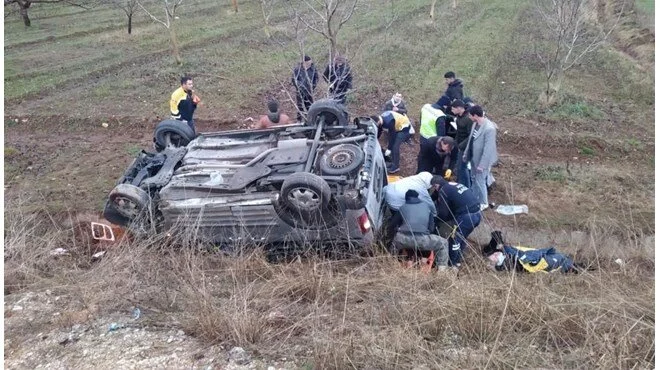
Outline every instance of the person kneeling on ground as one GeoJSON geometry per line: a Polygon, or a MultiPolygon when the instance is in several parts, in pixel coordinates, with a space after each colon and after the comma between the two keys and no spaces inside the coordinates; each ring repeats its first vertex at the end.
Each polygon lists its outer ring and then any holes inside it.
{"type": "Polygon", "coordinates": [[[379,138],[385,128],[388,130],[388,141],[387,150],[391,151],[391,164],[388,169],[388,173],[392,174],[400,172],[399,164],[400,158],[400,148],[401,144],[407,141],[414,132],[414,130],[408,117],[402,114],[392,111],[387,111],[379,115],[370,117],[375,121],[378,127],[378,136],[379,138]]]}
{"type": "Polygon", "coordinates": [[[279,107],[279,103],[275,100],[270,100],[267,104],[268,110],[268,114],[260,116],[259,120],[254,126],[255,129],[264,129],[269,128],[274,125],[285,125],[290,123],[290,117],[285,114],[280,112],[279,107]]]}
{"type": "Polygon", "coordinates": [[[418,155],[418,162],[417,173],[426,171],[436,175],[440,175],[449,180],[457,167],[459,150],[453,138],[446,136],[441,137],[433,137],[426,141],[420,144],[420,151],[418,155]]]}
{"type": "Polygon", "coordinates": [[[418,191],[412,190],[408,190],[405,194],[405,204],[400,207],[398,212],[392,219],[392,223],[398,230],[393,240],[393,244],[397,251],[405,250],[424,251],[433,251],[435,256],[435,263],[439,271],[447,269],[448,259],[448,244],[447,240],[437,235],[433,235],[430,231],[434,229],[434,218],[435,208],[420,200],[418,191]]]}
{"type": "Polygon", "coordinates": [[[449,253],[450,265],[458,267],[462,261],[462,254],[465,248],[467,238],[475,228],[479,225],[481,220],[480,205],[479,201],[472,191],[464,185],[452,182],[448,182],[439,176],[434,176],[431,181],[433,188],[437,190],[438,198],[436,203],[438,218],[443,221],[449,223],[455,223],[456,227],[449,240],[449,253]]]}

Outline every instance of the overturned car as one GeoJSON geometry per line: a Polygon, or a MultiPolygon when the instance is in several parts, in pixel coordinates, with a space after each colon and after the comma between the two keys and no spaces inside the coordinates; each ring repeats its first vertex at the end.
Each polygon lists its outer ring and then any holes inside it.
{"type": "Polygon", "coordinates": [[[217,244],[232,244],[238,241],[268,243],[293,242],[356,242],[370,244],[383,221],[383,188],[387,182],[385,162],[377,138],[377,129],[372,119],[359,117],[350,122],[345,107],[332,100],[319,100],[309,108],[307,122],[258,130],[239,130],[204,133],[194,137],[186,125],[176,121],[163,121],[156,128],[154,137],[156,153],[142,151],[125,172],[109,195],[104,212],[105,218],[112,223],[132,228],[153,227],[160,232],[175,227],[194,228],[196,237],[217,244]]]}

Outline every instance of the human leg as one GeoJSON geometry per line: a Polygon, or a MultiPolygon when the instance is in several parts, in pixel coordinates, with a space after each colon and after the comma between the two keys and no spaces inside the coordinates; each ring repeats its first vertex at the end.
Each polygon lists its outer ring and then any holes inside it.
{"type": "Polygon", "coordinates": [[[398,171],[399,167],[400,157],[400,148],[401,144],[407,140],[410,135],[409,131],[404,129],[403,131],[396,132],[392,133],[388,146],[391,151],[392,162],[390,170],[394,172],[394,171],[398,171]]]}

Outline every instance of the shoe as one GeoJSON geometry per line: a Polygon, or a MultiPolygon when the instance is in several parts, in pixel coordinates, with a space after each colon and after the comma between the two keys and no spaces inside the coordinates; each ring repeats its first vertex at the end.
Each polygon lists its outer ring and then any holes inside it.
{"type": "Polygon", "coordinates": [[[480,207],[480,211],[484,211],[484,210],[489,208],[489,205],[487,204],[481,204],[480,207]]]}
{"type": "Polygon", "coordinates": [[[398,168],[392,169],[388,169],[388,174],[395,174],[399,172],[400,170],[400,168],[396,167],[398,168]]]}

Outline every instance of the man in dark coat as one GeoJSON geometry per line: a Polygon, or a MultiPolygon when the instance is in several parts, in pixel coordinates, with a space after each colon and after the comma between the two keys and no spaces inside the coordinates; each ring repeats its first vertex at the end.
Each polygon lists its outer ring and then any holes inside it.
{"type": "Polygon", "coordinates": [[[329,85],[329,92],[334,99],[345,105],[346,103],[346,96],[348,92],[352,87],[352,75],[350,67],[347,62],[345,57],[337,55],[332,63],[327,66],[323,74],[324,79],[329,85]]]}
{"type": "Polygon", "coordinates": [[[297,89],[296,98],[296,103],[298,111],[297,116],[297,121],[304,121],[303,113],[306,113],[313,102],[313,94],[318,82],[318,73],[310,56],[305,55],[302,62],[297,65],[294,69],[292,79],[292,85],[297,89]]]}
{"type": "Polygon", "coordinates": [[[420,151],[418,155],[418,163],[417,174],[424,171],[447,178],[450,178],[456,167],[458,159],[458,149],[453,139],[447,136],[441,137],[438,136],[430,138],[422,143],[421,142],[420,151]]]}
{"type": "Polygon", "coordinates": [[[444,77],[447,88],[445,92],[439,99],[436,103],[436,105],[440,106],[446,114],[450,114],[450,106],[452,102],[456,99],[463,100],[463,80],[456,78],[455,72],[449,72],[445,73],[444,77]]]}
{"type": "Polygon", "coordinates": [[[473,123],[469,116],[466,108],[467,104],[462,100],[456,99],[451,104],[451,112],[456,118],[457,131],[455,140],[459,151],[457,170],[457,181],[469,188],[471,185],[470,174],[467,165],[468,159],[471,157],[465,153],[467,146],[473,123]]]}
{"type": "Polygon", "coordinates": [[[448,239],[449,247],[449,257],[451,266],[460,266],[462,258],[462,252],[465,248],[467,238],[476,227],[480,224],[481,218],[479,199],[475,195],[472,190],[460,184],[453,182],[448,182],[439,176],[434,176],[431,181],[432,186],[437,192],[437,199],[436,203],[437,217],[442,221],[456,225],[456,229],[448,239]]]}

